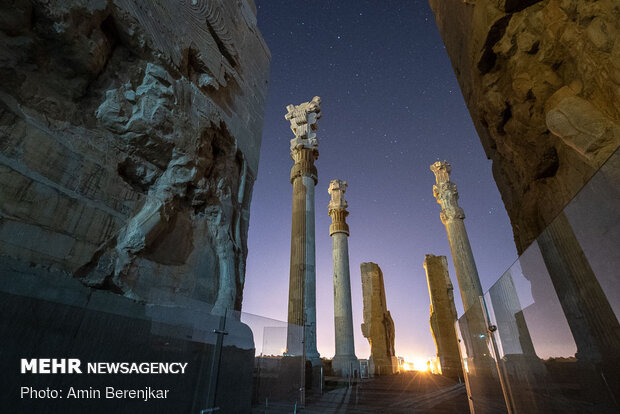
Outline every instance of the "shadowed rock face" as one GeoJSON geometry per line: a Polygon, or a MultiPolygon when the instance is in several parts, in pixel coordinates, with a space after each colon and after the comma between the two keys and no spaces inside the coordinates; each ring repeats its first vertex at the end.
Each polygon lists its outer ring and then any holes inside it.
{"type": "Polygon", "coordinates": [[[590,2],[575,0],[504,0],[429,0],[466,102],[487,155],[493,162],[493,173],[512,223],[517,248],[520,253],[530,244],[571,199],[593,173],[620,144],[620,6],[613,0],[590,2]]]}
{"type": "Polygon", "coordinates": [[[134,2],[121,0],[21,1],[0,5],[0,266],[9,262],[48,268],[78,278],[88,286],[115,291],[130,297],[161,302],[175,295],[190,296],[216,305],[216,309],[240,308],[244,281],[250,201],[257,170],[270,55],[258,31],[253,2],[181,1],[134,2]]]}

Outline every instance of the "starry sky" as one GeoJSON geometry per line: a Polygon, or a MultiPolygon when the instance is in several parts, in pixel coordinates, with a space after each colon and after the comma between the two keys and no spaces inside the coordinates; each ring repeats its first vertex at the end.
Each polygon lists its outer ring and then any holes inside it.
{"type": "Polygon", "coordinates": [[[316,190],[317,348],[323,357],[334,356],[332,256],[327,205],[330,198],[327,191],[330,179],[346,179],[350,232],[349,245],[355,343],[357,358],[369,358],[370,347],[360,331],[363,315],[360,262],[373,261],[383,269],[387,304],[395,324],[395,353],[408,359],[432,357],[436,352],[429,327],[429,296],[423,264],[425,254],[447,255],[459,316],[462,307],[446,234],[439,217],[440,208],[431,193],[435,178],[429,167],[434,161],[447,159],[452,165],[452,181],[458,185],[466,225],[485,292],[517,258],[509,221],[491,172],[491,162],[486,158],[468,112],[427,1],[347,1],[257,0],[258,26],[272,54],[268,101],[266,107],[259,170],[252,199],[243,311],[279,320],[287,320],[292,193],[289,177],[292,161],[289,154],[289,140],[294,137],[285,118],[286,105],[303,103],[318,94],[322,100],[322,118],[318,121],[319,157],[317,161],[319,180],[316,190]]]}

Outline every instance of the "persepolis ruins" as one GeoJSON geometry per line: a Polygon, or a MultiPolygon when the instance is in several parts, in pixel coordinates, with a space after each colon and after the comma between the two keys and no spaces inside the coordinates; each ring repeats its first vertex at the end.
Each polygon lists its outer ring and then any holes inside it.
{"type": "Polygon", "coordinates": [[[335,372],[343,376],[352,375],[359,370],[358,361],[355,352],[352,311],[349,256],[348,246],[349,228],[346,222],[348,204],[344,197],[348,183],[342,180],[331,180],[328,191],[331,197],[328,207],[328,212],[332,219],[329,232],[332,239],[334,299],[335,349],[335,355],[332,361],[332,367],[335,372]]]}
{"type": "Polygon", "coordinates": [[[318,141],[316,137],[317,121],[320,117],[320,99],[318,96],[309,101],[296,106],[292,105],[287,106],[286,119],[290,121],[290,127],[295,136],[290,142],[290,153],[294,163],[291,170],[290,179],[293,189],[293,200],[292,219],[288,323],[303,327],[304,337],[302,342],[290,334],[287,341],[287,353],[293,353],[296,344],[304,343],[303,354],[316,365],[320,364],[319,354],[316,347],[316,282],[315,259],[315,189],[318,179],[318,174],[314,163],[318,156],[318,141]]]}
{"type": "Polygon", "coordinates": [[[423,265],[426,272],[430,298],[431,302],[430,319],[431,330],[435,341],[442,374],[455,379],[463,378],[460,356],[455,329],[455,323],[457,319],[457,312],[454,304],[453,289],[448,273],[447,261],[445,256],[426,255],[423,265]]]}
{"type": "Polygon", "coordinates": [[[383,274],[377,263],[366,262],[360,264],[362,283],[364,309],[363,316],[362,333],[369,341],[371,348],[371,355],[369,359],[370,373],[378,375],[392,374],[398,372],[398,364],[394,348],[394,340],[395,336],[394,323],[387,307],[383,274]]]}
{"type": "Polygon", "coordinates": [[[285,412],[470,412],[474,414],[620,413],[620,30],[618,0],[432,0],[399,4],[374,32],[366,29],[381,20],[373,2],[342,4],[355,18],[328,15],[318,6],[313,21],[304,2],[239,1],[14,0],[0,6],[0,335],[3,339],[0,386],[1,412],[217,412],[255,414],[285,412]],[[482,158],[472,161],[444,144],[467,138],[440,130],[447,114],[436,111],[434,124],[418,109],[432,102],[421,79],[433,58],[449,69],[457,94],[472,136],[482,158]],[[162,364],[163,360],[184,364],[183,374],[66,377],[43,375],[47,362],[68,356],[79,362],[162,364]],[[498,249],[478,241],[493,235],[481,225],[497,210],[477,208],[472,184],[483,172],[492,186],[516,259],[498,273],[487,271],[498,249]],[[106,380],[118,390],[170,390],[170,398],[152,402],[110,398],[63,405],[69,398],[48,397],[51,388],[100,388],[106,380]],[[252,196],[289,194],[293,200],[262,208],[270,229],[249,226],[252,196]],[[440,43],[423,50],[418,36],[402,37],[402,27],[426,30],[427,22],[440,43]],[[273,315],[251,313],[246,297],[256,292],[263,304],[273,302],[273,315]],[[276,246],[277,231],[285,232],[285,244],[269,254],[248,242],[252,231],[261,244],[276,246]],[[385,215],[393,233],[383,227],[364,239],[362,229],[385,215]],[[424,70],[412,71],[406,60],[383,60],[393,48],[396,58],[415,55],[424,70]],[[414,320],[426,325],[407,346],[402,346],[414,320]],[[250,251],[266,263],[267,270],[247,269],[250,251]],[[424,212],[432,217],[423,231],[412,224],[424,212]],[[399,73],[395,85],[383,83],[387,70],[399,73]],[[271,161],[287,169],[259,175],[271,161]],[[319,119],[326,139],[319,162],[319,119]],[[392,135],[391,125],[400,116],[405,128],[392,135]],[[379,191],[394,184],[400,193],[395,197],[379,191]],[[406,205],[399,215],[389,209],[389,202],[406,205]],[[410,297],[429,309],[414,312],[410,297]],[[279,144],[265,152],[264,137],[279,144]],[[428,348],[414,348],[423,334],[428,348]],[[424,361],[415,368],[413,348],[424,361]],[[430,150],[441,135],[451,137],[430,150]],[[279,81],[289,89],[273,92],[279,81]],[[395,231],[405,236],[394,244],[395,231]],[[405,98],[392,97],[398,88],[405,98]]]}
{"type": "MultiPolygon", "coordinates": [[[[487,345],[487,331],[483,309],[480,299],[483,293],[476,265],[464,222],[465,216],[463,209],[458,205],[458,192],[456,184],[450,181],[451,165],[445,161],[433,163],[430,168],[435,175],[436,182],[433,188],[433,193],[441,207],[440,218],[446,229],[456,273],[458,284],[469,329],[472,334],[472,340],[470,353],[484,360],[489,366],[492,362],[487,345]]],[[[481,361],[477,366],[482,368],[483,364],[481,361]]],[[[490,366],[483,369],[490,369],[490,366]]]]}

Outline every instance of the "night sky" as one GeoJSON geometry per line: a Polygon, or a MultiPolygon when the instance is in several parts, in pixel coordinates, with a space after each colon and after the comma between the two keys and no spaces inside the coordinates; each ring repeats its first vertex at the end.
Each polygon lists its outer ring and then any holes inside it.
{"type": "Polygon", "coordinates": [[[396,354],[409,360],[436,355],[429,327],[429,296],[423,264],[425,254],[447,255],[459,316],[463,310],[445,230],[439,218],[440,207],[431,193],[435,178],[428,166],[439,159],[452,163],[452,181],[458,185],[461,205],[467,216],[465,221],[485,292],[517,258],[509,221],[486,158],[472,123],[427,1],[258,1],[258,26],[272,54],[271,70],[258,177],[254,187],[250,223],[243,311],[280,320],[287,320],[292,193],[289,177],[291,166],[288,141],[294,137],[285,118],[286,105],[303,103],[318,94],[322,100],[322,118],[318,121],[319,158],[316,164],[320,178],[316,190],[317,339],[320,356],[332,357],[334,353],[332,258],[327,206],[330,197],[327,191],[330,179],[342,179],[348,182],[349,223],[351,234],[349,241],[355,343],[358,359],[369,357],[369,342],[361,335],[362,301],[360,262],[371,261],[379,264],[384,274],[387,304],[394,320],[396,354]]]}

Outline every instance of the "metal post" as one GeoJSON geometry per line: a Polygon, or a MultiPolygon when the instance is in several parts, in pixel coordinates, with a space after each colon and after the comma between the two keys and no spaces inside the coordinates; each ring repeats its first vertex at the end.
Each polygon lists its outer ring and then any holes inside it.
{"type": "Polygon", "coordinates": [[[215,407],[216,394],[221,356],[221,352],[223,345],[224,334],[225,336],[229,333],[225,331],[226,321],[227,309],[224,310],[224,315],[220,317],[219,328],[211,331],[217,335],[217,338],[211,367],[209,385],[207,395],[207,408],[203,412],[212,412],[220,409],[219,407],[215,407]]]}
{"type": "Polygon", "coordinates": [[[468,369],[466,369],[467,363],[466,359],[463,357],[463,353],[461,351],[461,339],[459,339],[459,332],[461,332],[461,337],[463,332],[460,328],[459,319],[454,322],[455,333],[457,334],[457,341],[459,344],[459,352],[462,366],[463,378],[465,384],[468,402],[470,410],[470,414],[475,414],[475,408],[471,386],[470,382],[468,369]]]}
{"type": "Polygon", "coordinates": [[[492,344],[493,351],[495,356],[495,362],[502,391],[505,401],[508,414],[513,414],[513,403],[510,395],[507,390],[507,386],[506,381],[504,377],[504,373],[500,366],[499,359],[499,351],[493,333],[497,331],[497,326],[490,324],[487,310],[486,305],[484,301],[484,297],[480,296],[479,298],[483,313],[485,325],[492,344]]]}

